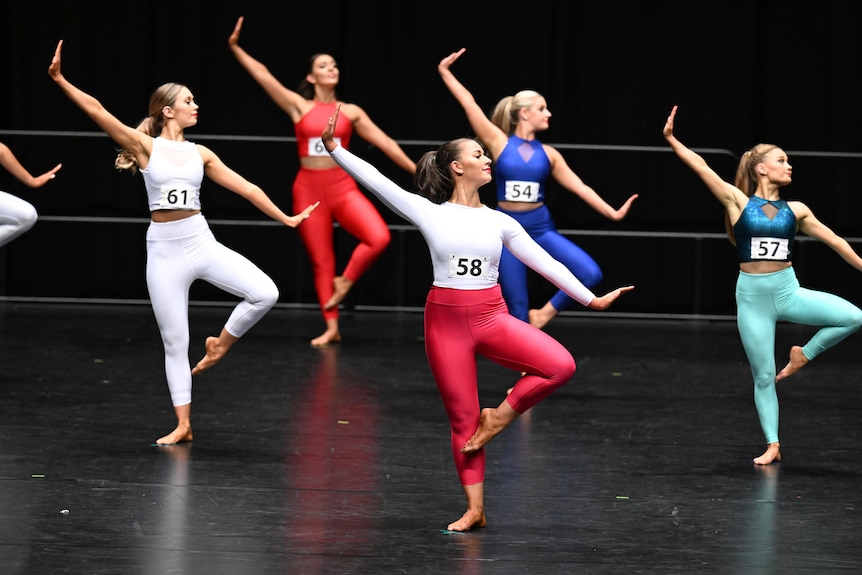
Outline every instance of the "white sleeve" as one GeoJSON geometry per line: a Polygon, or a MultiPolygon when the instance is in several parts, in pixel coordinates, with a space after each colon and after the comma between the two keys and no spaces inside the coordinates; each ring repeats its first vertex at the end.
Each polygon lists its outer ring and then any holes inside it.
{"type": "Polygon", "coordinates": [[[586,307],[596,296],[574,276],[568,268],[545,251],[524,229],[519,222],[508,216],[512,223],[504,230],[504,242],[507,249],[521,261],[554,284],[572,298],[586,307]]]}
{"type": "Polygon", "coordinates": [[[403,218],[420,227],[426,218],[426,212],[429,205],[433,205],[428,199],[403,189],[384,175],[375,167],[346,149],[338,145],[330,154],[333,159],[361,185],[372,192],[388,207],[403,218]]]}

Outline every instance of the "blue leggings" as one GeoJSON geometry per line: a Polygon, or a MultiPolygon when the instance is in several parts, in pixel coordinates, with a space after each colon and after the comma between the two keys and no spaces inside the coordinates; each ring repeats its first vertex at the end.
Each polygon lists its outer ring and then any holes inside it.
{"type": "MultiPolygon", "coordinates": [[[[602,280],[602,271],[596,262],[582,249],[559,233],[552,220],[549,210],[544,205],[534,210],[523,212],[515,212],[498,209],[519,221],[532,238],[553,257],[565,265],[586,287],[591,289],[602,280]]],[[[499,269],[502,292],[511,314],[524,321],[528,321],[529,307],[528,280],[528,267],[503,247],[499,269]]],[[[575,302],[560,289],[550,300],[554,308],[558,311],[569,309],[575,302]]]]}
{"type": "Polygon", "coordinates": [[[862,310],[844,299],[832,294],[800,287],[793,268],[789,267],[778,272],[763,274],[751,274],[740,272],[736,283],[737,324],[742,343],[751,368],[754,381],[754,401],[767,444],[778,442],[778,430],[779,410],[776,389],[775,332],[778,321],[821,327],[803,347],[803,353],[807,359],[811,360],[857,331],[862,325],[862,310]]]}

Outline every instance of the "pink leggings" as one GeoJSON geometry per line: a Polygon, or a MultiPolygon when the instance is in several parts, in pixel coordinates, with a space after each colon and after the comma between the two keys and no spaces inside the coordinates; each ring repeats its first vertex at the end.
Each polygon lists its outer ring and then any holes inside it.
{"type": "Polygon", "coordinates": [[[463,486],[484,482],[485,458],[484,449],[464,455],[460,450],[478,428],[480,417],[476,356],[481,355],[501,365],[527,374],[520,378],[506,400],[517,413],[522,414],[563,385],[575,373],[576,365],[568,350],[548,334],[509,314],[499,286],[482,290],[461,290],[432,287],[427,298],[425,310],[425,345],[430,367],[450,421],[451,446],[458,474],[463,486]]]}
{"type": "Polygon", "coordinates": [[[338,309],[323,310],[323,306],[333,294],[333,282],[336,272],[333,226],[335,221],[359,241],[342,275],[354,282],[358,280],[387,247],[390,241],[390,232],[385,222],[370,200],[360,191],[355,181],[341,168],[318,170],[300,168],[293,186],[293,199],[294,213],[298,213],[313,202],[320,201],[319,205],[312,215],[297,228],[311,261],[316,291],[324,319],[338,318],[338,309]]]}

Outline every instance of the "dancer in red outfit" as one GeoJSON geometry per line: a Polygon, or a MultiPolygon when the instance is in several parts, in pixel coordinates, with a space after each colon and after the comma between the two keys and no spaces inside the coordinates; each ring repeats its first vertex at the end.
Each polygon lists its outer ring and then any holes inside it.
{"type": "Polygon", "coordinates": [[[339,71],[334,58],[327,54],[316,54],[310,58],[308,73],[297,92],[290,90],[280,83],[263,64],[249,55],[238,43],[243,20],[240,16],[228,41],[231,50],[240,63],[294,123],[300,160],[300,169],[293,186],[293,206],[321,201],[311,225],[300,227],[300,234],[312,263],[316,290],[326,326],[323,334],[311,340],[313,346],[322,347],[341,340],[338,322],[338,306],[355,283],[388,246],[390,237],[387,225],[372,203],[359,189],[354,181],[330,157],[321,144],[320,136],[338,103],[347,121],[343,121],[334,137],[347,149],[352,131],[388,156],[398,165],[411,173],[415,172],[415,164],[394,140],[377,127],[362,108],[354,104],[339,102],[336,93],[339,71]],[[333,222],[338,223],[359,242],[342,274],[337,275],[333,238],[333,222]]]}
{"type": "Polygon", "coordinates": [[[575,362],[568,350],[547,333],[509,314],[498,283],[499,265],[503,247],[583,305],[593,309],[606,309],[621,295],[634,288],[628,285],[598,298],[563,265],[542,249],[513,217],[481,204],[479,188],[491,181],[491,161],[476,141],[464,138],[448,142],[435,151],[426,153],[419,161],[415,180],[421,194],[414,194],[399,187],[372,166],[338,145],[333,136],[339,115],[337,109],[323,135],[323,142],[336,162],[398,214],[418,227],[428,245],[435,277],[425,305],[425,352],[450,421],[452,453],[469,506],[461,518],[447,525],[450,531],[465,531],[486,525],[484,498],[485,444],[505,429],[515,419],[564,384],[575,373],[575,362]],[[477,354],[523,374],[497,408],[479,409],[477,374],[477,354]]]}

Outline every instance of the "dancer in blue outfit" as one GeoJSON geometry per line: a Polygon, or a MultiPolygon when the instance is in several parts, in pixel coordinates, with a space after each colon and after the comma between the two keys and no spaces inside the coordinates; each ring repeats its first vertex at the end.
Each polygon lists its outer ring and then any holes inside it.
{"type": "Polygon", "coordinates": [[[776,383],[796,372],[820,354],[856,332],[862,325],[862,309],[835,295],[800,287],[792,263],[795,234],[798,230],[828,245],[857,270],[862,271],[862,259],[846,241],[817,219],[805,203],[780,199],[780,189],[791,183],[792,169],[785,152],[773,144],[758,144],[742,156],[733,185],[723,180],[710,168],[702,157],[679,142],[672,132],[677,106],[673,106],[662,133],[677,156],[696,173],[725,208],[729,238],[737,249],[739,268],[736,290],[738,331],[753,374],[755,404],[767,445],[765,452],[752,461],[764,465],[781,460],[778,426],[779,412],[776,383]],[[778,320],[821,327],[804,346],[791,346],[789,363],[776,374],[775,351],[775,333],[778,320]]]}
{"type": "MultiPolygon", "coordinates": [[[[602,280],[602,270],[589,254],[559,233],[545,204],[546,185],[550,177],[583,200],[599,213],[614,221],[623,220],[638,195],[634,193],[618,210],[611,206],[570,168],[558,150],[536,139],[537,132],[547,130],[551,114],[542,95],[532,90],[524,90],[500,100],[491,117],[487,117],[473,96],[451,71],[450,66],[465,52],[463,48],[440,61],[438,71],[445,84],[464,110],[471,126],[494,162],[497,193],[497,209],[515,218],[538,244],[564,265],[589,289],[595,286],[602,280]]],[[[504,249],[500,267],[500,285],[511,314],[542,329],[559,312],[571,307],[574,301],[561,289],[540,309],[529,310],[528,267],[504,249]]]]}

